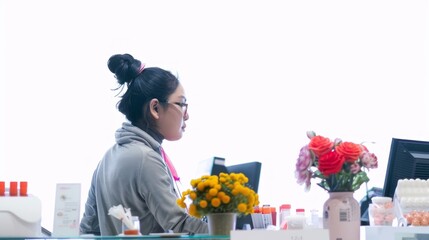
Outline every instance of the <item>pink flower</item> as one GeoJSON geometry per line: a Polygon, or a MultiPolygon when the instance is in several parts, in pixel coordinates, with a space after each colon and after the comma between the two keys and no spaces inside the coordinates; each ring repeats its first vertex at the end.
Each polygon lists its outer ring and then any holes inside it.
{"type": "Polygon", "coordinates": [[[361,155],[361,161],[363,166],[369,169],[372,168],[377,168],[378,166],[377,156],[374,154],[367,151],[364,151],[361,155]]]}
{"type": "Polygon", "coordinates": [[[311,166],[312,162],[312,158],[311,153],[308,148],[308,145],[305,145],[305,146],[301,148],[296,164],[296,170],[299,171],[303,171],[307,169],[311,166]]]}
{"type": "Polygon", "coordinates": [[[305,191],[308,191],[310,188],[311,184],[311,180],[312,172],[310,170],[307,170],[303,171],[297,171],[295,172],[295,176],[297,179],[297,183],[301,185],[304,184],[305,184],[305,191]]]}

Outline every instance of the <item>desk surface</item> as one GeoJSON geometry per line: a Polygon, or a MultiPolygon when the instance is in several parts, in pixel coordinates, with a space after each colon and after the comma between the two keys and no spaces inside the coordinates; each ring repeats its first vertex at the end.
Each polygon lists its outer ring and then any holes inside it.
{"type": "MultiPolygon", "coordinates": [[[[72,239],[76,240],[81,239],[95,239],[93,240],[102,239],[112,239],[110,240],[123,239],[127,240],[130,239],[159,240],[203,240],[201,239],[210,240],[229,240],[232,238],[229,236],[223,236],[201,235],[199,234],[190,236],[188,235],[176,235],[154,235],[132,236],[86,236],[64,237],[49,237],[45,236],[37,237],[4,237],[0,236],[0,240],[6,239],[13,240],[40,239],[44,239],[48,240],[55,239],[63,240],[72,239]]],[[[429,227],[377,227],[361,226],[360,237],[361,240],[368,240],[391,239],[404,239],[402,238],[413,239],[409,237],[414,237],[418,235],[424,235],[427,240],[429,236],[429,227]]],[[[263,234],[265,237],[256,239],[263,239],[270,240],[270,232],[269,230],[263,234]]]]}

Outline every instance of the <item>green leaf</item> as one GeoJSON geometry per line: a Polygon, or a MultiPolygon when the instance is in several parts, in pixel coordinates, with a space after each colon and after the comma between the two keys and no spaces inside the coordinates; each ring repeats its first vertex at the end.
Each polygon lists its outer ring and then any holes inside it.
{"type": "Polygon", "coordinates": [[[352,190],[355,191],[359,189],[362,184],[369,181],[370,180],[367,175],[366,172],[362,171],[355,175],[353,179],[352,190]]]}

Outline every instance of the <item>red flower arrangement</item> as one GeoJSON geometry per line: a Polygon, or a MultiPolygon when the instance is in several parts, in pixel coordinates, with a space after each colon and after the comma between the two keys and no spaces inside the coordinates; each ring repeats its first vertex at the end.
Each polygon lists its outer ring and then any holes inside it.
{"type": "Polygon", "coordinates": [[[315,134],[312,130],[306,133],[310,140],[308,144],[302,147],[296,163],[295,175],[299,185],[305,184],[305,189],[308,191],[311,185],[311,178],[320,178],[321,182],[317,185],[330,192],[356,191],[364,183],[370,181],[365,171],[374,168],[378,168],[378,163],[376,155],[369,152],[367,148],[362,144],[358,144],[351,142],[344,142],[338,138],[332,141],[328,138],[315,134]]]}

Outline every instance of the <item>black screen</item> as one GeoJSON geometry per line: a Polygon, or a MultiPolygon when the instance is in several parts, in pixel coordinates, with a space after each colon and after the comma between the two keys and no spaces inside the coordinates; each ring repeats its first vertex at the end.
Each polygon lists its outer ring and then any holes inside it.
{"type": "Polygon", "coordinates": [[[248,181],[247,185],[251,188],[256,192],[258,192],[259,180],[260,179],[261,163],[259,162],[247,162],[249,163],[245,163],[234,165],[228,166],[226,167],[229,174],[233,172],[238,173],[243,173],[247,177],[249,181],[248,181]]]}
{"type": "Polygon", "coordinates": [[[387,168],[385,181],[383,191],[384,196],[393,198],[398,180],[403,179],[415,179],[419,178],[424,180],[429,179],[429,142],[423,141],[412,140],[392,138],[390,153],[387,168]]]}

